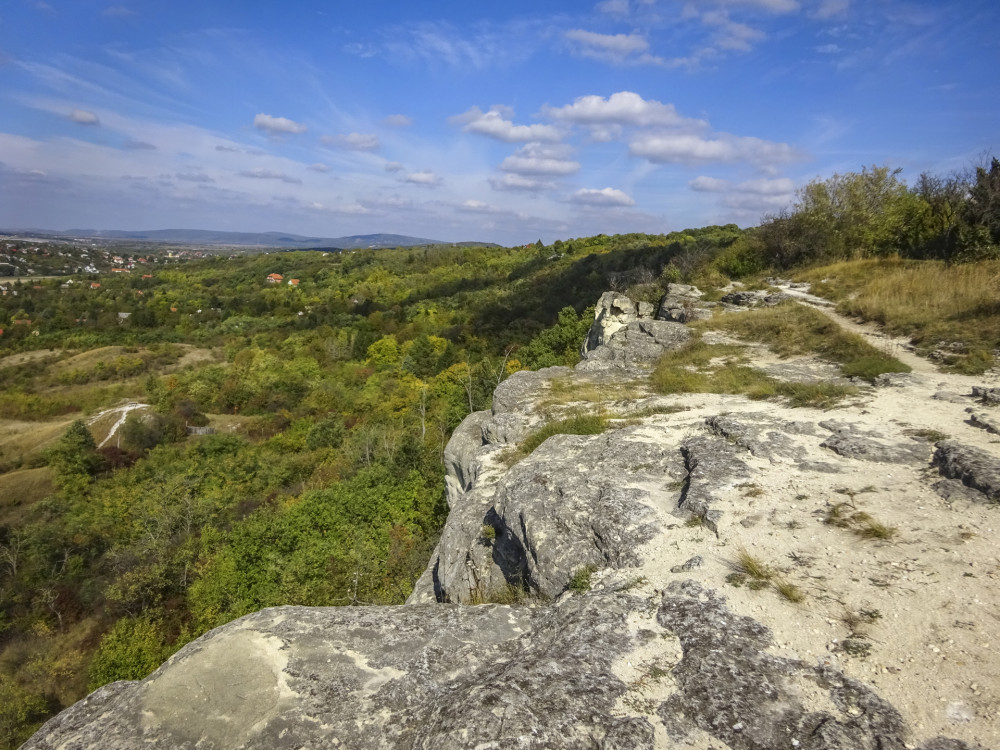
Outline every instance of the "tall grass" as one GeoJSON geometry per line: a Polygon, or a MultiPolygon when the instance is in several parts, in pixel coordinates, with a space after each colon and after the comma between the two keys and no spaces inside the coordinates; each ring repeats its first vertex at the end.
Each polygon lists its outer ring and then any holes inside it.
{"type": "Polygon", "coordinates": [[[665,394],[698,393],[743,394],[755,400],[779,397],[787,399],[791,405],[801,407],[829,408],[846,396],[856,392],[855,388],[825,383],[798,383],[779,381],[731,356],[741,348],[728,345],[709,345],[697,340],[680,349],[666,353],[661,359],[651,377],[651,383],[658,392],[665,394]]]}
{"type": "Polygon", "coordinates": [[[775,307],[747,313],[717,315],[707,326],[725,330],[744,339],[763,342],[780,356],[791,356],[811,353],[839,365],[843,375],[872,381],[881,373],[910,372],[910,367],[868,343],[862,336],[846,331],[831,319],[815,309],[790,302],[775,307]]]}
{"type": "Polygon", "coordinates": [[[848,261],[813,269],[798,275],[803,280],[813,283],[815,292],[838,301],[838,311],[882,324],[890,333],[909,336],[919,350],[930,351],[944,345],[957,345],[947,363],[957,370],[973,373],[983,372],[994,364],[992,351],[1000,346],[1000,260],[956,265],[948,265],[939,261],[887,259],[848,261]]]}

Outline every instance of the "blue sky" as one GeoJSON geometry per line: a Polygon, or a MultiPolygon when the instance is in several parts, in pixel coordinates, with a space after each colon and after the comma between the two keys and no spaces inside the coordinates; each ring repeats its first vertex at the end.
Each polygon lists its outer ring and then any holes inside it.
{"type": "Polygon", "coordinates": [[[5,0],[0,7],[0,227],[139,229],[180,228],[288,232],[323,236],[391,232],[448,240],[483,240],[507,244],[630,231],[660,232],[714,223],[750,225],[793,201],[796,189],[812,179],[875,164],[902,168],[905,178],[966,168],[1000,146],[1000,5],[993,0],[642,0],[418,3],[411,0],[351,2],[5,0]]]}

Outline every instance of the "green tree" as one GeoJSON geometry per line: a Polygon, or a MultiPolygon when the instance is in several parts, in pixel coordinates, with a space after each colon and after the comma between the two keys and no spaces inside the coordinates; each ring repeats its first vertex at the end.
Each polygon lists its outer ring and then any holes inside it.
{"type": "Polygon", "coordinates": [[[98,451],[95,440],[83,420],[75,420],[54,447],[47,451],[46,457],[55,474],[55,482],[61,489],[68,490],[78,488],[91,482],[94,476],[103,467],[104,459],[98,451]]]}

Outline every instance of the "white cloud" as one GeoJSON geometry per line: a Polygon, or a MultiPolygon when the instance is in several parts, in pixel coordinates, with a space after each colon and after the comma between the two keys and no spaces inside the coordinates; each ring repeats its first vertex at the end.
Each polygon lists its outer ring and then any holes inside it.
{"type": "Polygon", "coordinates": [[[384,124],[395,127],[407,127],[413,124],[413,120],[412,118],[402,114],[394,114],[387,116],[384,120],[384,124]]]}
{"type": "Polygon", "coordinates": [[[510,120],[505,118],[513,115],[509,108],[495,106],[485,113],[478,107],[474,106],[466,112],[448,119],[452,124],[463,125],[462,131],[484,135],[509,143],[537,141],[548,142],[555,142],[561,139],[561,133],[556,127],[544,124],[524,125],[516,125],[510,120]]]}
{"type": "Polygon", "coordinates": [[[501,170],[522,175],[546,175],[563,176],[575,173],[581,168],[581,164],[570,158],[573,150],[567,146],[557,145],[548,145],[537,143],[530,143],[518,149],[513,155],[506,158],[500,165],[501,170]]]}
{"type": "Polygon", "coordinates": [[[792,161],[798,157],[796,150],[788,144],[768,141],[753,137],[743,137],[722,133],[709,137],[692,134],[658,133],[642,133],[629,144],[629,154],[646,158],[655,163],[718,163],[747,162],[765,165],[792,161]]]}
{"type": "Polygon", "coordinates": [[[699,192],[724,192],[731,184],[726,180],[704,176],[699,176],[692,180],[688,183],[692,190],[699,192]]]}
{"type": "Polygon", "coordinates": [[[372,151],[376,150],[381,146],[378,137],[374,134],[352,133],[346,134],[341,134],[330,136],[323,136],[319,139],[325,144],[361,151],[372,151]]]}
{"type": "Polygon", "coordinates": [[[210,184],[216,182],[213,178],[205,174],[196,172],[197,173],[178,173],[174,176],[179,180],[198,183],[210,184]]]}
{"type": "Polygon", "coordinates": [[[330,167],[324,163],[318,162],[308,166],[307,169],[317,172],[322,173],[326,173],[330,171],[330,167]]]}
{"type": "Polygon", "coordinates": [[[156,146],[150,143],[144,141],[133,139],[129,139],[124,145],[125,148],[129,150],[140,151],[146,150],[147,151],[154,151],[158,150],[156,146]]]}
{"type": "Polygon", "coordinates": [[[272,170],[259,168],[251,170],[246,170],[238,172],[239,176],[256,179],[278,180],[290,184],[301,184],[301,180],[290,176],[284,173],[272,170]]]}
{"type": "Polygon", "coordinates": [[[69,115],[69,119],[75,123],[83,125],[94,126],[99,125],[100,121],[98,117],[95,113],[89,111],[77,109],[73,109],[69,115]]]}
{"type": "Polygon", "coordinates": [[[509,173],[490,178],[489,182],[492,188],[496,190],[509,191],[536,192],[553,189],[557,186],[554,182],[536,179],[513,173],[509,173]]]}
{"type": "Polygon", "coordinates": [[[292,134],[300,134],[306,132],[306,126],[283,117],[274,117],[268,114],[260,113],[255,116],[253,123],[254,127],[271,135],[292,134]]]}
{"type": "Polygon", "coordinates": [[[604,0],[596,5],[596,9],[601,12],[613,15],[628,15],[629,11],[629,0],[604,0]]]}
{"type": "Polygon", "coordinates": [[[664,64],[664,60],[649,53],[649,42],[640,34],[602,34],[581,29],[572,29],[565,33],[566,38],[575,44],[576,51],[584,56],[616,63],[664,64]]]}
{"type": "Polygon", "coordinates": [[[598,95],[577,97],[572,104],[555,108],[547,106],[543,107],[543,113],[553,119],[589,126],[616,126],[659,127],[701,129],[708,125],[705,121],[681,117],[672,104],[664,104],[655,100],[645,100],[637,93],[624,91],[613,94],[606,99],[598,95]]]}
{"type": "Polygon", "coordinates": [[[486,214],[491,214],[502,213],[496,207],[482,201],[469,199],[459,206],[460,210],[468,212],[486,214]]]}
{"type": "Polygon", "coordinates": [[[802,4],[797,0],[715,0],[713,1],[721,4],[749,6],[775,13],[789,13],[798,11],[802,4]]]}
{"type": "Polygon", "coordinates": [[[611,187],[607,187],[602,189],[581,189],[572,195],[571,201],[579,204],[595,206],[631,206],[635,205],[635,200],[622,191],[611,187]]]}
{"type": "Polygon", "coordinates": [[[428,186],[437,186],[441,181],[440,177],[434,173],[429,171],[423,171],[421,172],[414,172],[406,176],[405,181],[414,184],[428,186]]]}
{"type": "Polygon", "coordinates": [[[839,53],[841,49],[838,44],[833,43],[822,45],[816,48],[816,52],[823,54],[834,54],[839,53]]]}
{"type": "Polygon", "coordinates": [[[705,13],[702,18],[703,22],[707,25],[717,27],[718,30],[714,37],[714,45],[726,50],[749,51],[754,43],[761,41],[765,37],[764,33],[745,24],[733,21],[729,18],[728,12],[721,10],[716,10],[705,13]]]}
{"type": "Polygon", "coordinates": [[[384,167],[385,171],[394,173],[404,171],[406,166],[399,162],[391,161],[385,163],[384,167]]]}
{"type": "Polygon", "coordinates": [[[847,12],[851,4],[851,0],[821,0],[813,15],[818,18],[823,19],[827,19],[843,15],[847,12]]]}

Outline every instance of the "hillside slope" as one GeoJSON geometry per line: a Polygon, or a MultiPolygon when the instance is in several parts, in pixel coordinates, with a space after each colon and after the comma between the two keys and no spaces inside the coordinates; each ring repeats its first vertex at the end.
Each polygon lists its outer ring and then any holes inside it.
{"type": "MultiPolygon", "coordinates": [[[[581,365],[517,373],[497,387],[491,410],[469,415],[446,447],[450,514],[438,548],[406,607],[267,609],[224,626],[189,644],[143,682],[114,682],[50,721],[24,747],[401,748],[899,748],[934,750],[996,747],[1000,737],[1000,662],[993,641],[1000,567],[993,539],[1000,491],[995,376],[972,378],[928,369],[880,377],[826,410],[718,393],[656,394],[648,370],[664,349],[678,348],[690,337],[683,323],[660,320],[618,295],[604,295],[581,365]],[[557,434],[587,414],[603,420],[599,434],[557,434]],[[544,424],[557,432],[529,451],[544,424]]],[[[755,343],[747,366],[784,382],[816,383],[840,377],[813,354],[782,358],[755,343]]],[[[719,345],[734,346],[732,334],[711,332],[719,345]]]]}

